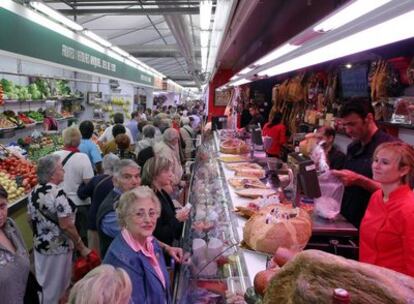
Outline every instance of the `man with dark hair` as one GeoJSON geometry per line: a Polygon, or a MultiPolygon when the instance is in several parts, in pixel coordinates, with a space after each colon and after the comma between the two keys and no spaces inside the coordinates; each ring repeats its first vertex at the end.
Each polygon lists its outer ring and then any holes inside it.
{"type": "Polygon", "coordinates": [[[101,174],[102,172],[102,157],[100,152],[97,146],[91,139],[94,130],[94,126],[92,122],[88,120],[84,120],[86,121],[82,121],[79,127],[82,137],[81,142],[78,148],[80,152],[87,154],[96,173],[101,174]]]}
{"type": "Polygon", "coordinates": [[[117,150],[117,145],[115,139],[117,135],[122,134],[126,134],[126,130],[128,130],[121,124],[117,124],[113,126],[112,131],[112,140],[108,142],[103,146],[102,151],[104,155],[111,153],[115,153],[117,150]]]}
{"type": "MultiPolygon", "coordinates": [[[[102,144],[106,143],[114,139],[112,132],[113,125],[106,128],[103,134],[99,137],[98,141],[101,145],[102,144]]],[[[124,118],[123,113],[114,113],[113,121],[114,119],[114,125],[119,124],[123,125],[124,121],[124,118]]],[[[133,137],[129,128],[126,128],[126,133],[130,139],[131,143],[131,145],[134,145],[135,141],[133,137]]]]}
{"type": "Polygon", "coordinates": [[[373,154],[377,146],[383,143],[398,140],[390,135],[385,133],[378,128],[374,119],[374,110],[369,100],[354,100],[345,104],[342,108],[340,115],[342,119],[342,123],[348,136],[354,141],[348,145],[344,166],[344,170],[333,170],[333,172],[346,186],[342,202],[341,213],[346,219],[354,225],[359,228],[362,219],[368,204],[371,194],[380,188],[380,185],[372,179],[372,171],[371,167],[373,154]]]}

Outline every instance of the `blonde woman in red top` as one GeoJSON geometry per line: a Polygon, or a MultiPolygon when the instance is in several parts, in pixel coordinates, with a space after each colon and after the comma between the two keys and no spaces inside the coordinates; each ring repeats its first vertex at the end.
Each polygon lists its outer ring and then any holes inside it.
{"type": "Polygon", "coordinates": [[[360,261],[391,269],[414,277],[414,194],[410,185],[414,171],[414,149],[406,143],[398,142],[390,142],[379,145],[375,151],[372,165],[373,179],[381,184],[381,189],[373,193],[361,224],[360,231],[360,261]]]}
{"type": "Polygon", "coordinates": [[[268,136],[272,138],[272,143],[270,147],[266,151],[268,157],[280,157],[281,146],[286,142],[286,128],[282,122],[282,114],[279,112],[275,112],[272,119],[269,119],[269,122],[264,125],[262,133],[263,133],[263,136],[268,136]]]}

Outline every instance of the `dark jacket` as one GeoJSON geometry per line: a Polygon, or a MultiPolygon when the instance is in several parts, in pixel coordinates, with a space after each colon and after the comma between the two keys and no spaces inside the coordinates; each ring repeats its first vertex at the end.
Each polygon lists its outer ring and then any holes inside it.
{"type": "Polygon", "coordinates": [[[98,210],[96,217],[96,224],[99,236],[100,246],[100,251],[102,256],[104,256],[108,248],[113,240],[113,238],[104,233],[101,228],[101,222],[105,215],[112,211],[114,211],[114,207],[115,203],[119,200],[120,195],[116,191],[112,190],[106,197],[102,203],[99,207],[98,210]]]}
{"type": "Polygon", "coordinates": [[[102,263],[112,265],[115,267],[120,267],[127,272],[132,282],[132,299],[134,304],[171,304],[170,285],[169,278],[161,249],[158,243],[154,238],[153,242],[154,250],[164,276],[166,284],[165,289],[159,278],[153,267],[152,267],[148,258],[141,252],[135,252],[126,242],[120,233],[114,240],[110,246],[102,263]]]}
{"type": "Polygon", "coordinates": [[[109,193],[112,191],[113,187],[112,177],[106,174],[102,174],[94,177],[86,184],[82,183],[79,187],[77,194],[82,200],[91,197],[91,205],[89,209],[88,216],[88,229],[96,231],[97,230],[96,223],[96,217],[99,207],[109,193]]]}
{"type": "Polygon", "coordinates": [[[161,213],[159,218],[158,218],[155,230],[153,234],[157,239],[169,245],[173,245],[173,241],[180,239],[182,231],[183,224],[178,221],[175,216],[175,208],[171,198],[168,193],[163,190],[155,192],[161,204],[161,213]]]}
{"type": "Polygon", "coordinates": [[[144,167],[146,161],[150,158],[155,156],[154,151],[152,146],[150,146],[143,149],[138,153],[137,160],[138,165],[142,168],[144,167]]]}
{"type": "Polygon", "coordinates": [[[345,161],[345,154],[338,149],[334,144],[331,149],[328,153],[328,160],[330,168],[331,169],[339,170],[343,169],[343,168],[345,161]]]}

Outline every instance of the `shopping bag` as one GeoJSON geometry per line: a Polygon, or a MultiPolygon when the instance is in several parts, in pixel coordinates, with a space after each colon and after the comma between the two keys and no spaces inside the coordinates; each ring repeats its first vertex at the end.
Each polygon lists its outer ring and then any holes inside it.
{"type": "Polygon", "coordinates": [[[99,256],[95,250],[93,250],[85,257],[80,256],[82,257],[77,258],[73,265],[73,277],[71,281],[76,282],[83,278],[89,271],[95,268],[101,264],[101,261],[99,256]]]}
{"type": "Polygon", "coordinates": [[[326,219],[334,220],[340,212],[342,199],[344,192],[344,186],[342,182],[335,176],[329,171],[327,171],[318,177],[321,193],[321,197],[315,199],[314,201],[315,205],[314,212],[319,216],[326,219]]]}

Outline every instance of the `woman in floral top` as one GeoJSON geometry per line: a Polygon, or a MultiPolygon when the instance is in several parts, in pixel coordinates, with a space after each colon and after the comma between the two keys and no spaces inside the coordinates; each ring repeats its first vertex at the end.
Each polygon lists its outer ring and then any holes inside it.
{"type": "Polygon", "coordinates": [[[28,211],[32,226],[34,237],[34,253],[36,277],[43,290],[43,302],[53,304],[58,302],[61,296],[69,286],[71,275],[73,248],[75,247],[82,256],[86,256],[90,253],[90,249],[85,246],[78,233],[74,224],[74,205],[67,197],[64,191],[57,186],[63,181],[64,171],[61,162],[60,157],[56,155],[50,155],[39,159],[37,171],[39,183],[33,190],[29,200],[28,211]]]}

